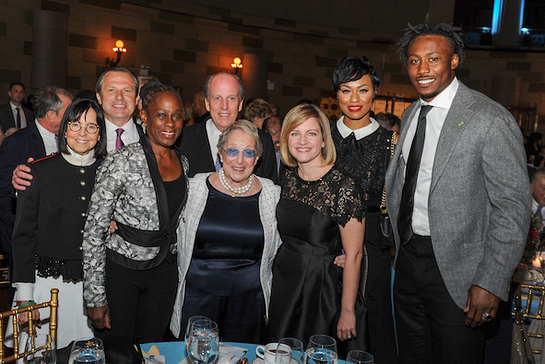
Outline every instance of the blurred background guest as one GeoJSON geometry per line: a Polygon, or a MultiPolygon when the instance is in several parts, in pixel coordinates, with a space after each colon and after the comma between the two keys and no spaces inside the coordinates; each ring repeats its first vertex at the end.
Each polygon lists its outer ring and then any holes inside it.
{"type": "Polygon", "coordinates": [[[333,139],[337,153],[337,164],[343,168],[345,172],[355,180],[365,205],[365,238],[364,243],[367,266],[365,297],[367,305],[366,317],[361,317],[361,321],[366,320],[367,335],[369,339],[368,346],[364,347],[374,355],[377,362],[388,363],[397,363],[395,335],[391,301],[391,267],[393,242],[386,239],[382,234],[380,224],[380,208],[382,200],[386,170],[389,162],[392,133],[381,126],[370,114],[373,103],[380,80],[378,75],[367,58],[345,57],[335,69],[333,75],[333,87],[343,115],[339,120],[331,125],[333,139]]]}
{"type": "Polygon", "coordinates": [[[357,330],[358,311],[364,307],[359,293],[360,269],[363,252],[364,222],[364,207],[354,181],[343,173],[339,166],[335,165],[336,153],[331,135],[328,118],[319,108],[311,104],[302,104],[293,108],[285,117],[282,127],[280,149],[283,163],[292,168],[287,170],[277,211],[278,227],[283,243],[279,250],[273,266],[273,279],[270,310],[270,330],[275,341],[283,337],[294,337],[306,343],[312,334],[322,333],[337,337],[342,341],[349,340],[354,343],[365,338],[357,330]],[[346,255],[344,270],[334,265],[335,258],[343,248],[346,255]]]}
{"type": "Polygon", "coordinates": [[[273,141],[274,146],[277,165],[277,169],[278,173],[281,164],[280,151],[280,141],[281,123],[280,119],[276,116],[271,116],[266,118],[263,124],[263,130],[270,135],[273,141]]]}
{"type": "Polygon", "coordinates": [[[385,129],[399,133],[400,123],[400,118],[395,115],[391,113],[385,113],[381,112],[381,113],[376,114],[375,118],[378,123],[385,129]]]}
{"type": "Polygon", "coordinates": [[[269,105],[265,100],[261,99],[255,99],[246,105],[244,112],[244,118],[249,121],[253,123],[258,129],[262,129],[262,126],[265,119],[273,115],[273,111],[269,105]]]}
{"type": "MultiPolygon", "coordinates": [[[[16,306],[31,301],[40,303],[50,300],[50,289],[59,288],[59,301],[57,342],[58,348],[67,347],[74,338],[93,336],[84,311],[83,300],[83,271],[81,251],[82,235],[89,198],[91,194],[96,172],[106,153],[105,125],[103,112],[97,103],[91,100],[83,99],[72,103],[65,112],[59,128],[59,153],[37,161],[31,165],[31,172],[34,178],[32,184],[25,191],[21,191],[17,200],[17,211],[12,241],[14,262],[13,279],[17,291],[15,296],[16,306]]],[[[49,310],[44,309],[40,311],[42,327],[37,329],[39,333],[48,333],[49,310]]],[[[19,316],[20,324],[27,323],[27,317],[19,316]]],[[[23,346],[26,338],[25,333],[20,333],[23,346]]]]}
{"type": "Polygon", "coordinates": [[[193,116],[192,117],[195,121],[195,123],[199,123],[207,120],[210,118],[210,114],[207,110],[205,103],[205,93],[202,89],[194,95],[192,104],[191,104],[193,112],[193,116]]]}
{"type": "Polygon", "coordinates": [[[250,121],[240,120],[224,129],[217,146],[224,167],[217,172],[198,174],[190,181],[188,200],[183,219],[178,229],[179,269],[180,283],[171,325],[171,329],[175,336],[183,339],[188,319],[196,315],[204,315],[217,322],[222,340],[251,343],[264,343],[267,338],[265,334],[265,320],[270,297],[272,274],[271,268],[276,251],[281,242],[277,231],[276,208],[281,189],[268,179],[254,175],[254,168],[263,151],[257,128],[250,121]]]}
{"type": "Polygon", "coordinates": [[[175,252],[176,244],[176,229],[181,211],[186,201],[188,161],[173,146],[182,129],[183,108],[181,98],[177,91],[158,82],[150,82],[142,88],[142,119],[146,134],[141,136],[140,141],[114,151],[108,155],[98,172],[89,208],[83,243],[84,281],[84,297],[89,317],[95,327],[100,330],[97,335],[103,339],[122,338],[133,341],[139,336],[142,342],[162,341],[167,330],[178,283],[175,252]],[[107,235],[111,220],[116,221],[117,231],[107,235]]]}

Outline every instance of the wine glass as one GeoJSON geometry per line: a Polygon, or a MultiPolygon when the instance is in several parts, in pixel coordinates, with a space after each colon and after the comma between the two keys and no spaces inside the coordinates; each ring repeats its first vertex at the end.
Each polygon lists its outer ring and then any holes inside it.
{"type": "MultiPolygon", "coordinates": [[[[285,345],[291,349],[291,359],[295,361],[293,364],[303,364],[304,351],[303,347],[303,343],[299,340],[295,338],[283,338],[278,341],[278,349],[281,345],[285,345]]],[[[280,358],[277,357],[275,360],[275,364],[282,364],[280,358]]]]}
{"type": "Polygon", "coordinates": [[[193,322],[190,333],[189,334],[187,346],[187,353],[191,362],[195,364],[209,364],[215,362],[219,355],[219,336],[217,324],[209,319],[199,320],[193,322]]]}
{"type": "Polygon", "coordinates": [[[307,349],[305,353],[305,364],[338,364],[337,345],[336,340],[331,336],[320,334],[311,336],[307,349]]]}
{"type": "Polygon", "coordinates": [[[57,364],[56,355],[56,350],[55,343],[53,339],[50,335],[46,334],[36,334],[28,337],[25,346],[25,352],[30,352],[30,354],[25,355],[23,358],[23,362],[26,364],[57,364]]]}
{"type": "Polygon", "coordinates": [[[373,356],[369,353],[362,350],[353,350],[348,353],[346,360],[346,363],[355,364],[374,364],[374,360],[373,356]]]}
{"type": "Polygon", "coordinates": [[[105,362],[104,346],[101,340],[97,338],[83,338],[75,341],[72,347],[70,356],[68,364],[104,364],[105,362]]]}
{"type": "Polygon", "coordinates": [[[193,316],[188,319],[188,323],[186,328],[185,337],[185,339],[186,351],[189,356],[189,348],[188,346],[190,334],[192,330],[193,324],[198,321],[211,321],[211,319],[205,316],[193,316]]]}

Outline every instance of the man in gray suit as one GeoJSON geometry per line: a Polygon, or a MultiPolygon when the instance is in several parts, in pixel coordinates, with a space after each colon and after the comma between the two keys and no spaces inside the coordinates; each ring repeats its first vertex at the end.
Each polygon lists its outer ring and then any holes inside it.
{"type": "Polygon", "coordinates": [[[386,176],[387,204],[393,226],[397,250],[394,295],[400,359],[402,363],[481,363],[483,356],[484,332],[480,326],[495,317],[500,299],[507,300],[511,275],[521,257],[528,231],[531,199],[521,133],[513,117],[504,107],[478,92],[470,89],[456,79],[455,70],[463,61],[463,43],[457,29],[447,24],[429,24],[409,26],[399,43],[398,53],[406,66],[410,80],[421,97],[403,113],[400,138],[386,176]]]}

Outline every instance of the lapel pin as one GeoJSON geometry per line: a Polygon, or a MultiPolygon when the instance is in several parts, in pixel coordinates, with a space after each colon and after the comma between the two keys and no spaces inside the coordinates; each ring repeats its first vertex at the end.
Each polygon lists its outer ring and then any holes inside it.
{"type": "Polygon", "coordinates": [[[458,123],[458,127],[459,127],[465,123],[462,121],[458,123]]]}

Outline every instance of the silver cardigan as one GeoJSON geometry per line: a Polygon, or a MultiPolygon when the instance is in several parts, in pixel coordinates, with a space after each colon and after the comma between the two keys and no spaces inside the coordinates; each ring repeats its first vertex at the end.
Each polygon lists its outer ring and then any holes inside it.
{"type": "MultiPolygon", "coordinates": [[[[180,337],[182,308],[184,301],[186,277],[192,258],[196,234],[203,213],[206,206],[208,191],[206,180],[211,173],[200,173],[190,180],[188,199],[177,231],[178,243],[178,264],[179,282],[177,295],[174,306],[170,326],[171,331],[176,337],[180,337]]],[[[279,200],[281,188],[268,179],[256,176],[262,184],[262,188],[258,203],[260,216],[264,233],[264,246],[260,269],[260,279],[265,301],[266,319],[268,319],[268,308],[270,299],[272,280],[272,265],[277,251],[281,243],[280,236],[277,229],[276,206],[279,200]]]]}

